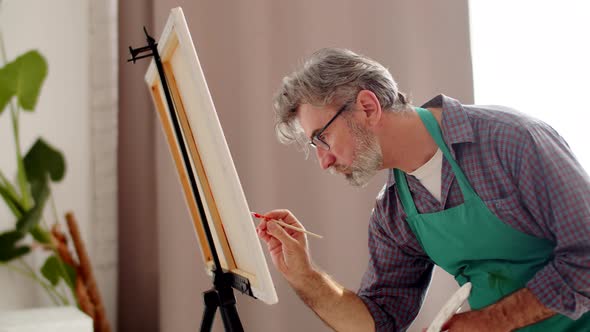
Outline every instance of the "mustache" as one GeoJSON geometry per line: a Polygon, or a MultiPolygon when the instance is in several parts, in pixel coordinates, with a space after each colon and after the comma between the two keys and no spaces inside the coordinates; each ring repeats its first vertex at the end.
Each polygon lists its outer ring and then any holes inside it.
{"type": "Polygon", "coordinates": [[[333,165],[328,168],[327,170],[330,174],[334,175],[343,174],[348,174],[352,172],[352,167],[342,165],[336,164],[338,165],[333,165]]]}

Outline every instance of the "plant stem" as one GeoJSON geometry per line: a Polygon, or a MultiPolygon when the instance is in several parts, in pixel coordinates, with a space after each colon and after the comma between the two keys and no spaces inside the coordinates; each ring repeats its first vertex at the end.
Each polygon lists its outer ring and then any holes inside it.
{"type": "MultiPolygon", "coordinates": [[[[68,285],[75,285],[75,280],[71,280],[70,276],[67,271],[65,267],[65,263],[64,262],[59,255],[57,248],[52,244],[51,243],[51,247],[54,254],[57,259],[59,267],[61,271],[63,278],[69,282],[68,285]]],[[[42,221],[45,228],[49,230],[49,228],[46,221],[44,217],[42,217],[42,221]]],[[[75,297],[74,289],[72,287],[72,295],[75,297]]],[[[69,300],[67,300],[67,304],[69,305],[69,300]]],[[[50,196],[51,194],[51,189],[50,191],[50,196]]]]}
{"type": "MultiPolygon", "coordinates": [[[[65,268],[65,263],[59,255],[55,246],[51,245],[53,251],[58,259],[59,264],[63,274],[65,278],[69,280],[71,285],[75,285],[75,279],[73,282],[70,278],[70,276],[67,272],[65,268]]],[[[47,183],[49,188],[49,195],[50,199],[55,220],[56,223],[60,222],[53,194],[53,190],[51,182],[48,179],[47,183]]],[[[44,218],[42,219],[44,226],[48,229],[50,229],[47,224],[44,218]]],[[[72,294],[74,299],[76,299],[75,292],[72,288],[72,294]]]]}
{"type": "Polygon", "coordinates": [[[4,45],[3,37],[2,33],[2,29],[0,27],[0,55],[2,58],[3,64],[6,64],[7,62],[7,57],[4,45]]]}
{"type": "Polygon", "coordinates": [[[16,190],[16,189],[8,179],[3,173],[1,169],[0,171],[0,181],[4,182],[3,183],[10,191],[14,196],[18,197],[16,190]]]}
{"type": "MultiPolygon", "coordinates": [[[[14,213],[16,218],[19,219],[22,217],[22,203],[20,202],[20,198],[15,187],[12,184],[6,177],[0,169],[0,182],[5,189],[7,190],[9,195],[13,197],[14,200],[18,202],[19,206],[14,206],[14,209],[10,208],[12,209],[14,213]]],[[[7,201],[5,202],[10,205],[11,205],[15,205],[7,201]]]]}
{"type": "MultiPolygon", "coordinates": [[[[25,268],[28,272],[29,276],[39,283],[46,290],[48,294],[56,297],[60,300],[62,305],[67,305],[69,304],[66,297],[58,291],[56,287],[46,282],[40,278],[38,276],[32,267],[25,261],[21,258],[19,261],[25,268]]],[[[58,304],[60,303],[55,303],[58,304]]]]}
{"type": "Polygon", "coordinates": [[[56,296],[61,300],[61,304],[64,305],[69,305],[69,300],[68,302],[67,296],[58,291],[57,286],[52,286],[54,285],[49,284],[42,279],[38,277],[37,273],[34,270],[32,266],[31,266],[26,262],[22,259],[20,259],[21,264],[29,271],[29,273],[33,275],[38,282],[42,284],[48,293],[52,293],[56,296]]]}
{"type": "Polygon", "coordinates": [[[49,197],[52,205],[53,215],[54,213],[55,222],[58,223],[59,219],[58,212],[57,214],[57,209],[54,198],[53,193],[51,181],[48,181],[49,193],[49,197]]]}
{"type": "Polygon", "coordinates": [[[27,209],[31,208],[33,205],[28,186],[28,182],[20,145],[19,132],[19,126],[18,122],[19,116],[19,107],[14,108],[11,102],[11,111],[15,141],[16,152],[17,166],[17,173],[18,183],[21,191],[22,199],[23,206],[27,209]]]}
{"type": "Polygon", "coordinates": [[[0,262],[0,265],[3,265],[15,272],[27,277],[40,284],[47,292],[50,298],[54,305],[60,305],[59,300],[59,294],[52,290],[52,286],[48,284],[42,280],[37,277],[35,273],[30,271],[27,269],[23,269],[8,263],[0,262]]]}
{"type": "MultiPolygon", "coordinates": [[[[7,64],[9,62],[8,61],[4,44],[4,41],[2,33],[2,29],[0,27],[0,55],[2,58],[3,65],[7,64]]],[[[12,101],[12,99],[10,103],[9,103],[11,110],[11,112],[14,112],[14,105],[12,101]]]]}

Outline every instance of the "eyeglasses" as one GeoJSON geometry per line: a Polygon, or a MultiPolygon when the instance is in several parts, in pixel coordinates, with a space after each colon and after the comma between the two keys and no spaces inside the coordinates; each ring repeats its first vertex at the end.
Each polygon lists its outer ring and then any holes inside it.
{"type": "Polygon", "coordinates": [[[345,103],[337,112],[328,122],[325,126],[315,133],[313,134],[309,143],[312,147],[317,148],[319,148],[327,151],[330,150],[330,147],[322,138],[323,133],[336,118],[345,110],[346,110],[350,103],[345,103]]]}

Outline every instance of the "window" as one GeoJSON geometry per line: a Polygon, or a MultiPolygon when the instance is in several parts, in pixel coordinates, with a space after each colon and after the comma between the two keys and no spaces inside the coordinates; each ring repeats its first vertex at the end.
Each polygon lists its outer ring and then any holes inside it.
{"type": "Polygon", "coordinates": [[[580,0],[549,1],[519,0],[471,0],[469,3],[475,104],[499,104],[512,107],[545,121],[558,131],[567,141],[586,171],[590,173],[590,149],[588,143],[590,136],[590,1],[580,0]]]}

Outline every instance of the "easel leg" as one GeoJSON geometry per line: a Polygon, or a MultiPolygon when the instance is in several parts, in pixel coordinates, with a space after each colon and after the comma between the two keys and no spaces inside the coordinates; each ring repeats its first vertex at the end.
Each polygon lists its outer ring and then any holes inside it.
{"type": "Polygon", "coordinates": [[[226,288],[219,290],[220,298],[221,302],[220,307],[221,314],[225,329],[228,332],[244,332],[237,310],[236,305],[236,301],[233,292],[232,288],[226,288]]]}
{"type": "Polygon", "coordinates": [[[219,307],[225,331],[228,332],[243,332],[244,330],[237,311],[235,297],[233,296],[233,292],[231,288],[226,288],[222,291],[213,289],[203,293],[205,307],[200,330],[202,332],[211,332],[216,311],[218,307],[219,307]]]}
{"type": "Polygon", "coordinates": [[[214,290],[210,290],[203,293],[204,302],[205,306],[201,326],[200,332],[210,332],[212,328],[213,322],[217,307],[219,306],[219,300],[217,292],[214,290]]]}

